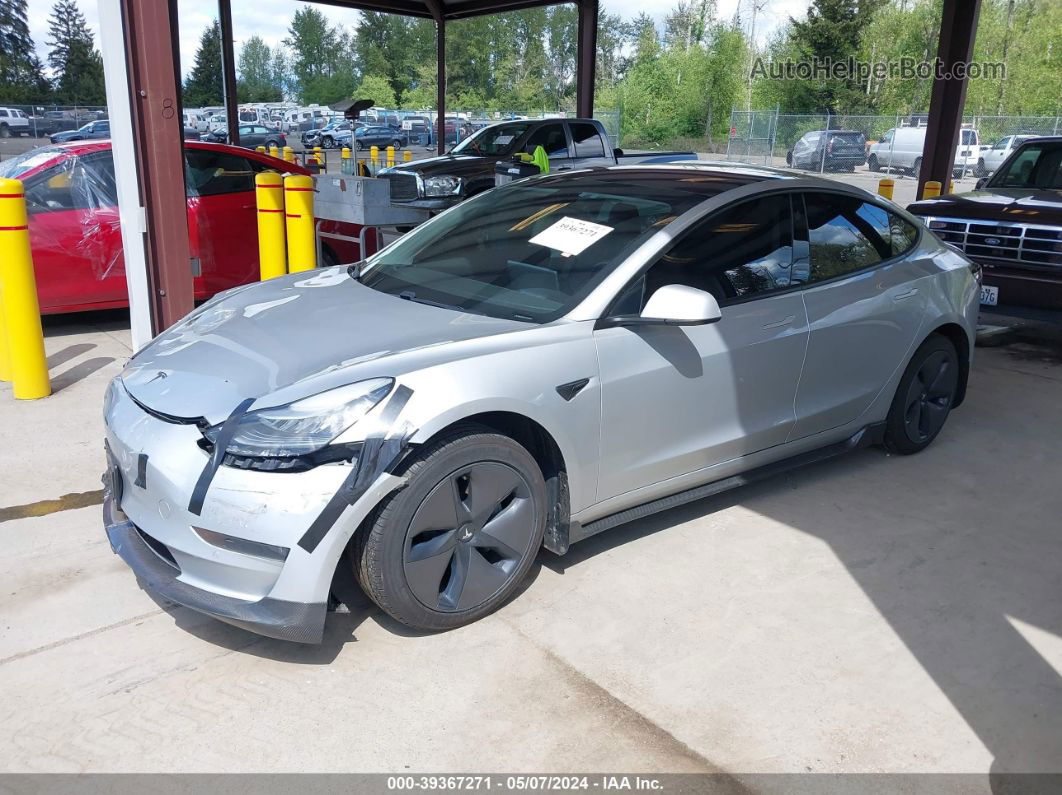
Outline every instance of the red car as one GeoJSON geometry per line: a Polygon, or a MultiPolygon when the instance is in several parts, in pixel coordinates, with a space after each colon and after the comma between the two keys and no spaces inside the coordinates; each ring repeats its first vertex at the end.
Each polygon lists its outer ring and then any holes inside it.
{"type": "MultiPolygon", "coordinates": [[[[129,305],[110,140],[73,142],[39,148],[0,163],[0,177],[20,178],[25,185],[31,242],[40,306],[43,314],[122,307],[129,305]]],[[[185,141],[185,157],[189,237],[196,299],[205,299],[223,290],[259,279],[259,271],[254,174],[267,170],[307,174],[304,168],[247,149],[205,142],[185,141]]],[[[323,265],[360,260],[357,243],[329,240],[323,247],[323,265]]],[[[337,231],[355,238],[361,227],[322,223],[322,231],[337,231]]],[[[369,235],[368,254],[375,250],[375,236],[369,235]]]]}

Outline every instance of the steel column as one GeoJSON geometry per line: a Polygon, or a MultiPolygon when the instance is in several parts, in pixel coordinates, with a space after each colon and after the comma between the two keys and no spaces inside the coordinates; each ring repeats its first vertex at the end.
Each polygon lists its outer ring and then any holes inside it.
{"type": "Polygon", "coordinates": [[[193,309],[193,281],[190,259],[183,149],[183,126],[180,87],[179,47],[177,39],[177,0],[121,0],[133,136],[133,152],[114,151],[115,159],[135,156],[139,178],[140,205],[143,209],[147,276],[153,334],[159,334],[193,309]]]}
{"type": "Polygon", "coordinates": [[[436,123],[437,129],[437,152],[440,156],[446,152],[445,118],[446,110],[446,93],[445,44],[446,32],[445,21],[441,16],[436,20],[437,30],[437,119],[436,123]]]}
{"type": "MultiPolygon", "coordinates": [[[[951,76],[945,79],[938,75],[934,79],[918,186],[917,198],[921,197],[926,181],[939,181],[946,191],[951,178],[956,148],[959,139],[968,79],[951,76]]],[[[942,72],[950,75],[959,63],[968,63],[972,57],[981,0],[943,0],[943,4],[937,54],[942,72]]]]}
{"type": "Polygon", "coordinates": [[[233,32],[230,0],[218,0],[218,9],[221,39],[222,73],[223,102],[225,106],[227,125],[230,143],[236,146],[240,145],[239,132],[238,102],[233,32]]]}
{"type": "Polygon", "coordinates": [[[578,0],[578,43],[576,80],[577,86],[577,113],[579,117],[590,118],[593,114],[597,47],[598,0],[578,0]]]}

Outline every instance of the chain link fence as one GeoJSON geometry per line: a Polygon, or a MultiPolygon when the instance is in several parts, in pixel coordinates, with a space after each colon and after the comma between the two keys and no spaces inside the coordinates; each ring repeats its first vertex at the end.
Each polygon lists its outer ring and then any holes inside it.
{"type": "MultiPolygon", "coordinates": [[[[858,168],[887,173],[914,172],[919,166],[927,114],[902,115],[782,114],[778,111],[746,111],[732,110],[724,159],[782,167],[790,166],[820,173],[837,170],[849,171],[858,168]],[[854,150],[862,145],[862,157],[854,150]]],[[[955,161],[956,174],[982,176],[998,166],[999,154],[1008,154],[1014,142],[1007,140],[1016,135],[1052,135],[1062,133],[1062,116],[992,116],[964,115],[955,161]]]]}
{"type": "Polygon", "coordinates": [[[35,138],[44,138],[59,132],[77,129],[88,123],[107,118],[107,110],[105,106],[92,106],[76,105],[66,106],[50,104],[46,105],[0,105],[0,138],[23,136],[35,138]]]}

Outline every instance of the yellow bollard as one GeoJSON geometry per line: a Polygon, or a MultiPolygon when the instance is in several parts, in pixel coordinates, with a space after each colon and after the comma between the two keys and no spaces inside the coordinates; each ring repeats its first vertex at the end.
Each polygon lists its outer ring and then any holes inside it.
{"type": "Polygon", "coordinates": [[[308,175],[289,174],[284,177],[284,192],[288,263],[288,272],[292,273],[310,270],[316,267],[316,245],[313,203],[314,189],[314,179],[308,175]]]}
{"type": "Polygon", "coordinates": [[[353,164],[351,160],[351,151],[349,147],[343,147],[341,151],[341,173],[349,175],[354,173],[353,164]]]}
{"type": "Polygon", "coordinates": [[[281,175],[273,171],[266,171],[255,175],[260,272],[262,281],[286,274],[285,216],[284,211],[284,188],[281,175]]]}
{"type": "Polygon", "coordinates": [[[922,199],[938,198],[941,193],[941,183],[938,181],[928,181],[924,184],[922,199]]]}
{"type": "Polygon", "coordinates": [[[343,147],[341,151],[341,158],[346,160],[351,158],[351,149],[348,147],[343,147]]]}
{"type": "Polygon", "coordinates": [[[0,382],[9,382],[12,380],[11,369],[11,363],[9,347],[7,336],[7,327],[3,309],[2,290],[0,290],[0,382]]]}
{"type": "Polygon", "coordinates": [[[412,149],[407,149],[403,151],[403,161],[408,163],[412,161],[413,157],[412,149]]]}
{"type": "Polygon", "coordinates": [[[18,179],[0,179],[0,300],[3,304],[3,315],[14,398],[19,399],[34,399],[46,397],[51,393],[28,229],[28,222],[23,185],[18,179]]]}
{"type": "Polygon", "coordinates": [[[271,145],[269,148],[269,155],[275,158],[279,158],[280,154],[279,148],[275,145],[271,145]]]}
{"type": "Polygon", "coordinates": [[[370,146],[370,162],[371,164],[370,169],[374,176],[378,167],[379,148],[375,146],[370,146]]]}
{"type": "Polygon", "coordinates": [[[255,150],[257,152],[261,154],[266,154],[267,150],[265,146],[263,145],[258,145],[255,150]]]}
{"type": "Polygon", "coordinates": [[[389,168],[395,166],[395,148],[393,145],[386,148],[386,166],[389,168]]]}
{"type": "Polygon", "coordinates": [[[878,183],[878,194],[887,199],[892,200],[894,195],[895,180],[888,178],[881,178],[878,183]]]}
{"type": "Polygon", "coordinates": [[[283,146],[283,158],[286,162],[293,163],[295,162],[295,158],[293,148],[290,146],[283,146]]]}

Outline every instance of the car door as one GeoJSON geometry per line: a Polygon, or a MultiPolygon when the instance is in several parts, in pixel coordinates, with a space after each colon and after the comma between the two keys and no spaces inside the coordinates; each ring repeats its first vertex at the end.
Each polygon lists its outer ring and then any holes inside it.
{"type": "Polygon", "coordinates": [[[796,401],[796,422],[791,439],[801,438],[853,423],[865,412],[919,339],[925,312],[931,268],[901,256],[914,245],[919,232],[907,221],[878,204],[850,195],[822,191],[804,193],[804,208],[796,201],[797,262],[794,275],[808,283],[803,293],[810,329],[808,349],[796,401]]]}
{"type": "Polygon", "coordinates": [[[596,125],[588,122],[573,122],[568,123],[573,150],[572,166],[581,167],[605,166],[614,164],[615,160],[611,149],[608,145],[608,141],[603,139],[596,125]]]}
{"type": "Polygon", "coordinates": [[[44,310],[125,300],[127,293],[112,157],[110,150],[82,156],[72,156],[55,166],[25,180],[29,230],[40,305],[44,310]]]}
{"type": "Polygon", "coordinates": [[[784,443],[794,424],[794,400],[808,339],[807,321],[798,283],[793,280],[790,198],[783,193],[748,200],[701,221],[620,294],[610,313],[637,314],[654,291],[667,284],[681,284],[712,292],[721,304],[722,318],[718,323],[696,326],[638,326],[599,328],[594,332],[599,358],[602,395],[602,432],[599,499],[606,499],[784,443]]]}
{"type": "Polygon", "coordinates": [[[984,155],[986,170],[993,171],[998,168],[1009,152],[1012,136],[1007,136],[995,143],[984,155]]]}
{"type": "Polygon", "coordinates": [[[524,142],[520,147],[520,151],[533,155],[538,146],[542,146],[548,158],[551,171],[560,171],[569,170],[573,167],[571,161],[569,144],[565,124],[559,121],[540,124],[530,132],[524,142]]]}
{"type": "Polygon", "coordinates": [[[196,294],[200,297],[255,280],[258,274],[257,228],[253,170],[248,158],[224,150],[187,147],[185,151],[191,256],[198,261],[198,276],[195,281],[196,294]]]}

